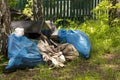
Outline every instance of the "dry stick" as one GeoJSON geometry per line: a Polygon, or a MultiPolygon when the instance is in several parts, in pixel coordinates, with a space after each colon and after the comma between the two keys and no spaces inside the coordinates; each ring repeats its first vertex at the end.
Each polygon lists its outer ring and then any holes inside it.
{"type": "Polygon", "coordinates": [[[56,46],[58,46],[58,44],[54,42],[54,41],[50,39],[50,42],[56,46]]]}
{"type": "Polygon", "coordinates": [[[40,33],[40,37],[44,40],[46,40],[50,45],[50,41],[49,40],[44,34],[40,33]]]}

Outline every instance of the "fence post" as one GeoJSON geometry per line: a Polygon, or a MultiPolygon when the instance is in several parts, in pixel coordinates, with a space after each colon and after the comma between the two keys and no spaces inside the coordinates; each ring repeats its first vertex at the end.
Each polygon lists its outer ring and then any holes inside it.
{"type": "Polygon", "coordinates": [[[55,19],[53,18],[58,19],[56,18],[60,19],[58,18],[68,19],[72,19],[79,20],[83,21],[84,20],[84,16],[88,16],[88,19],[92,17],[96,17],[95,16],[94,14],[91,14],[91,10],[95,7],[97,6],[97,4],[101,1],[99,0],[43,0],[43,3],[46,2],[46,5],[44,5],[44,14],[46,19],[55,19]]]}

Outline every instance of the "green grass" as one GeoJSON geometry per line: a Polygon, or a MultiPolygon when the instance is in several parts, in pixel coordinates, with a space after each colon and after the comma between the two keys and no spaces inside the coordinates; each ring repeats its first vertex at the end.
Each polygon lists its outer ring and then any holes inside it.
{"type": "MultiPolygon", "coordinates": [[[[72,26],[76,25],[76,23],[72,23],[71,29],[78,29],[86,33],[90,39],[92,45],[92,49],[90,54],[90,58],[86,60],[80,56],[79,58],[72,61],[66,63],[64,68],[56,68],[51,70],[49,69],[47,64],[43,65],[42,64],[35,68],[34,69],[18,70],[12,73],[7,74],[3,74],[2,71],[4,68],[5,67],[0,67],[0,80],[120,80],[120,42],[120,28],[118,27],[109,28],[108,24],[105,23],[101,21],[86,21],[86,22],[82,24],[72,28],[72,26]],[[92,31],[91,29],[92,27],[92,31]],[[78,27],[79,26],[81,27],[78,27]]],[[[0,58],[1,62],[0,64],[2,64],[6,62],[7,61],[1,60],[4,58],[0,58]]],[[[67,26],[66,28],[68,29],[67,26]]]]}
{"type": "Polygon", "coordinates": [[[19,70],[18,70],[15,72],[7,74],[0,73],[1,74],[0,76],[0,80],[120,80],[120,54],[118,53],[106,53],[102,55],[100,55],[94,56],[94,53],[90,53],[92,54],[92,57],[91,58],[87,60],[82,58],[83,57],[79,57],[79,58],[65,64],[67,65],[63,68],[57,68],[52,70],[48,69],[48,65],[41,65],[33,69],[19,70]]]}
{"type": "MultiPolygon", "coordinates": [[[[90,54],[90,58],[87,60],[83,58],[80,56],[79,58],[72,61],[66,63],[64,68],[60,68],[52,69],[53,70],[48,69],[48,65],[40,65],[37,67],[33,69],[20,70],[7,74],[2,73],[2,72],[5,67],[5,66],[0,67],[0,80],[120,80],[120,25],[120,21],[115,19],[112,25],[115,27],[109,27],[108,22],[108,15],[103,13],[110,7],[110,6],[107,1],[108,0],[103,0],[102,3],[97,6],[93,11],[93,13],[97,16],[97,20],[86,20],[82,25],[80,22],[80,25],[73,21],[66,19],[67,23],[69,23],[63,26],[63,24],[58,24],[60,23],[64,20],[62,19],[55,20],[57,21],[54,23],[60,25],[56,27],[59,29],[63,28],[68,30],[71,29],[75,30],[76,29],[81,30],[81,31],[86,33],[88,36],[90,40],[92,45],[92,49],[90,54]],[[100,12],[101,11],[103,12],[100,12]]],[[[0,65],[6,63],[6,60],[3,59],[0,54],[0,65]]],[[[7,61],[8,63],[8,60],[7,61]]]]}

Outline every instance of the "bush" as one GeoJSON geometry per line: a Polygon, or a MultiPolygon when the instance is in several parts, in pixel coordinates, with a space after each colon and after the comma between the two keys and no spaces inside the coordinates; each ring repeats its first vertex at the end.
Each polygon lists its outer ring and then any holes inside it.
{"type": "MultiPolygon", "coordinates": [[[[119,25],[120,27],[119,21],[118,19],[112,20],[114,21],[113,25],[115,26],[111,27],[110,28],[109,24],[108,9],[111,8],[112,8],[111,4],[106,0],[104,1],[103,1],[94,9],[93,10],[93,14],[97,15],[95,16],[97,17],[93,20],[87,20],[83,23],[81,24],[75,21],[72,21],[67,19],[64,21],[63,19],[59,19],[55,21],[55,23],[58,27],[58,29],[64,28],[65,29],[73,29],[71,30],[77,29],[82,31],[86,33],[89,37],[92,44],[92,52],[95,53],[101,53],[101,54],[105,53],[109,53],[120,49],[120,45],[119,47],[120,41],[120,29],[119,25]],[[66,20],[67,25],[63,25],[59,23],[64,22],[65,22],[66,20]]],[[[112,6],[114,7],[116,6],[112,6]]]]}

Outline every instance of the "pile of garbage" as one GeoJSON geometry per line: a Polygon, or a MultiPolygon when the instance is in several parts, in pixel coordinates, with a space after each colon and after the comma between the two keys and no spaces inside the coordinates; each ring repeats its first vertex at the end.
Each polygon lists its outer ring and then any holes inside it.
{"type": "Polygon", "coordinates": [[[24,28],[19,27],[14,29],[16,30],[9,36],[8,43],[8,56],[9,60],[8,64],[5,68],[5,70],[21,69],[28,68],[32,68],[36,66],[41,64],[42,63],[48,63],[50,69],[56,67],[64,67],[65,65],[64,63],[75,59],[81,55],[85,58],[89,58],[89,57],[91,46],[90,42],[86,34],[78,30],[58,30],[55,28],[55,24],[54,27],[52,22],[52,26],[50,21],[46,21],[46,23],[51,31],[51,34],[46,33],[44,34],[45,31],[41,33],[39,40],[37,38],[37,42],[36,42],[32,39],[30,39],[24,35],[24,28]]]}

